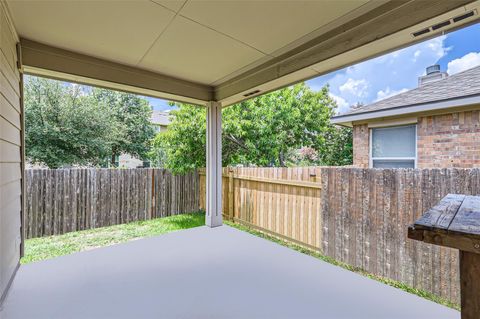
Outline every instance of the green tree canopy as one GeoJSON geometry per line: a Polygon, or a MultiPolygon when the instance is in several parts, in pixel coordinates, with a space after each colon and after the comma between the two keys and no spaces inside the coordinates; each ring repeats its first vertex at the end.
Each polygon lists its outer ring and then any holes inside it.
{"type": "Polygon", "coordinates": [[[31,162],[44,164],[51,168],[56,168],[67,165],[100,165],[107,158],[113,158],[121,153],[128,153],[144,159],[149,149],[150,141],[154,134],[154,130],[150,123],[151,111],[147,101],[140,97],[130,94],[102,89],[95,89],[89,90],[77,85],[68,85],[57,81],[34,77],[26,77],[24,94],[25,98],[26,130],[26,155],[31,162]]]}
{"type": "Polygon", "coordinates": [[[26,132],[25,136],[26,142],[26,157],[34,163],[42,163],[51,168],[56,168],[66,165],[76,164],[85,165],[89,164],[98,165],[102,159],[109,155],[111,151],[111,137],[116,136],[115,123],[110,121],[111,110],[91,102],[90,98],[84,95],[78,86],[67,87],[60,82],[34,77],[28,77],[25,82],[25,110],[26,132]]]}
{"type": "MultiPolygon", "coordinates": [[[[328,86],[316,93],[304,84],[297,84],[223,109],[222,138],[223,145],[222,160],[224,166],[229,165],[242,164],[264,166],[285,166],[292,162],[291,152],[308,146],[317,152],[316,161],[310,164],[335,165],[351,164],[351,134],[345,129],[339,129],[330,124],[330,118],[334,113],[336,105],[328,93],[328,86]]],[[[183,172],[196,168],[205,166],[206,126],[206,113],[204,108],[179,103],[178,110],[172,112],[173,120],[167,131],[157,135],[154,141],[152,154],[157,155],[161,149],[165,166],[177,172],[183,172]]]]}
{"type": "Polygon", "coordinates": [[[114,164],[116,157],[124,152],[142,159],[146,158],[150,148],[151,139],[155,136],[155,132],[150,120],[152,112],[148,101],[138,96],[133,94],[98,88],[94,88],[92,92],[92,96],[94,103],[100,105],[101,107],[110,109],[112,116],[112,121],[116,123],[116,129],[120,134],[111,137],[111,163],[114,164]]]}

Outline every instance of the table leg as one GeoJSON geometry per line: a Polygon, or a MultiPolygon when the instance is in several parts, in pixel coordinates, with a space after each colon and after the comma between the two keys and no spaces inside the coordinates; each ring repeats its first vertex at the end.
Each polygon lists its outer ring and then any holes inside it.
{"type": "Polygon", "coordinates": [[[480,254],[472,253],[473,252],[460,251],[460,273],[461,295],[461,319],[476,319],[480,318],[480,254]]]}

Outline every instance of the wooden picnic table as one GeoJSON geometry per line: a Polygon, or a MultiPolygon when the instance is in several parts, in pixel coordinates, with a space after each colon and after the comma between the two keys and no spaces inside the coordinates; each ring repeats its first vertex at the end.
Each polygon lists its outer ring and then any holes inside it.
{"type": "Polygon", "coordinates": [[[454,194],[449,194],[442,199],[437,205],[430,209],[408,229],[408,237],[417,240],[427,243],[459,249],[460,269],[461,305],[461,319],[480,319],[480,196],[473,196],[454,194]]]}

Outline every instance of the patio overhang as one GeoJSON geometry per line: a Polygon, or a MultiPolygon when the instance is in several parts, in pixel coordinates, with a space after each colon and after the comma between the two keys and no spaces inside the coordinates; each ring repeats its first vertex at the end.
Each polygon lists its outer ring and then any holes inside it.
{"type": "Polygon", "coordinates": [[[128,2],[96,2],[61,4],[54,2],[7,1],[21,40],[23,66],[25,73],[126,91],[183,102],[205,105],[210,101],[221,102],[223,107],[374,57],[477,21],[480,2],[470,0],[412,1],[371,1],[311,2],[285,1],[263,3],[230,1],[226,2],[182,1],[157,1],[132,7],[128,2]],[[469,12],[474,14],[454,23],[453,19],[469,12]],[[431,27],[446,20],[452,23],[441,28],[431,27]],[[426,29],[430,31],[414,36],[416,32],[426,29]],[[158,24],[153,24],[147,19],[158,19],[158,24]],[[101,14],[116,11],[115,15],[109,16],[101,14]],[[90,26],[82,25],[87,20],[90,26]],[[132,22],[121,20],[129,18],[132,22]]]}

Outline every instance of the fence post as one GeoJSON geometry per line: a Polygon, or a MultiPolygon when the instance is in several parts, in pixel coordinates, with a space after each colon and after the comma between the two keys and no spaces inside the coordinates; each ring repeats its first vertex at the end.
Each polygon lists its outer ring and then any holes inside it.
{"type": "Polygon", "coordinates": [[[229,220],[233,221],[234,215],[234,172],[233,168],[229,168],[228,171],[229,177],[228,196],[228,202],[229,220]]]}
{"type": "Polygon", "coordinates": [[[151,168],[151,173],[152,171],[151,178],[151,198],[149,219],[152,219],[154,215],[155,207],[155,188],[156,190],[155,183],[155,168],[151,168]]]}

